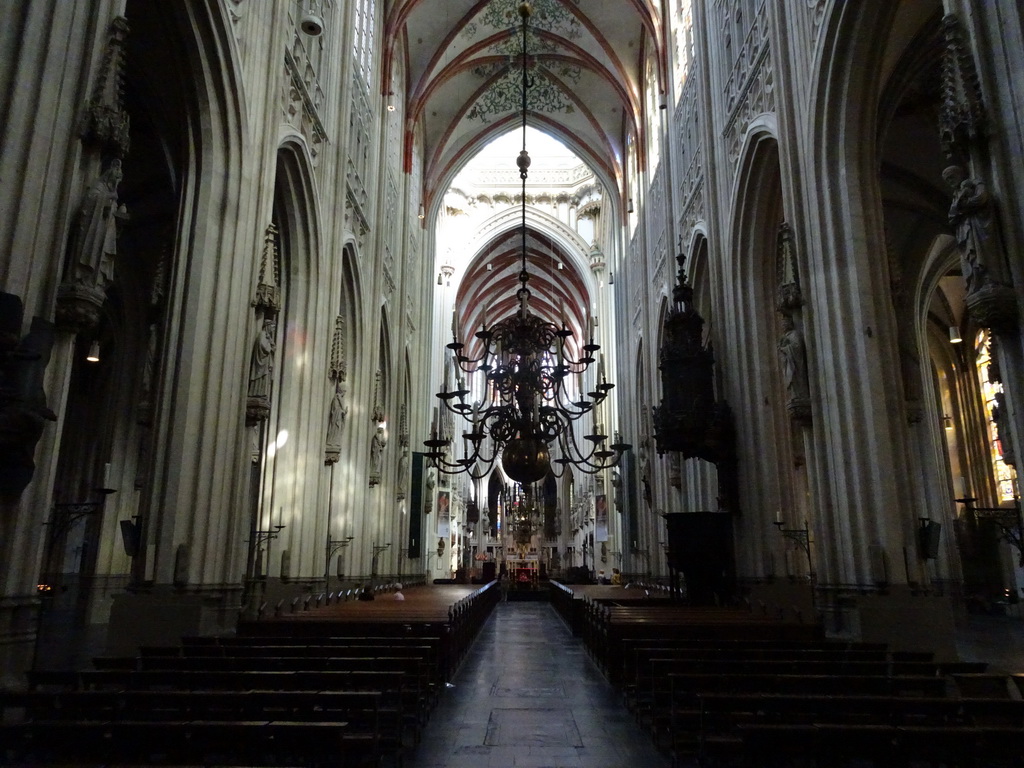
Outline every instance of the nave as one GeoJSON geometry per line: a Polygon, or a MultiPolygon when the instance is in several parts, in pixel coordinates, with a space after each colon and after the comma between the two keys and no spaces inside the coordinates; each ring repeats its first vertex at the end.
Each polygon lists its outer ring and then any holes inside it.
{"type": "Polygon", "coordinates": [[[449,688],[445,690],[423,733],[419,747],[406,763],[411,768],[668,768],[668,760],[656,751],[648,734],[641,730],[623,704],[622,699],[590,659],[579,639],[575,639],[548,602],[499,602],[477,638],[449,688]]]}

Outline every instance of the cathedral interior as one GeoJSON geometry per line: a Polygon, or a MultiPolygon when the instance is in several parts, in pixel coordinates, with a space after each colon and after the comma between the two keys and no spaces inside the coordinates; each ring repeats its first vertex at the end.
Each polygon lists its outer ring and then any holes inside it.
{"type": "Polygon", "coordinates": [[[238,624],[366,586],[486,585],[505,574],[515,592],[545,591],[547,584],[648,585],[700,606],[748,605],[818,623],[825,637],[955,653],[957,628],[981,615],[1020,626],[1024,581],[1024,533],[1015,456],[1024,454],[1024,212],[1024,19],[1020,4],[998,0],[626,0],[605,3],[574,0],[32,0],[0,8],[0,207],[0,684],[17,684],[29,669],[76,667],[96,655],[234,631],[238,624]]]}

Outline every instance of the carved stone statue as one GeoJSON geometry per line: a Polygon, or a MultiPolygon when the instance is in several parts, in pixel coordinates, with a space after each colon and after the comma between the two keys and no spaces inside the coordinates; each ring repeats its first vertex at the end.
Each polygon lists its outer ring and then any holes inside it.
{"type": "Polygon", "coordinates": [[[274,353],[276,348],[276,322],[269,318],[264,321],[263,327],[253,347],[251,362],[248,394],[250,398],[269,398],[271,377],[273,366],[274,353]]]}
{"type": "Polygon", "coordinates": [[[791,315],[783,314],[783,332],[779,340],[778,346],[788,397],[788,402],[792,404],[805,404],[809,399],[809,392],[806,359],[806,350],[803,335],[791,315]]]}
{"type": "Polygon", "coordinates": [[[340,454],[341,444],[341,434],[348,412],[348,406],[345,402],[346,384],[338,383],[331,401],[328,418],[327,432],[325,446],[325,461],[330,464],[337,461],[340,454]]]}
{"type": "Polygon", "coordinates": [[[406,488],[409,478],[409,460],[410,462],[409,449],[403,446],[400,453],[398,468],[398,477],[397,481],[398,487],[396,498],[400,501],[406,497],[406,488]]]}
{"type": "Polygon", "coordinates": [[[379,484],[381,479],[383,459],[383,453],[387,443],[387,437],[383,426],[378,426],[371,441],[370,464],[370,477],[369,481],[371,486],[379,484]]]}
{"type": "Polygon", "coordinates": [[[943,177],[955,193],[949,212],[949,221],[953,225],[956,238],[961,254],[961,266],[968,294],[976,293],[989,281],[988,268],[986,264],[988,242],[992,234],[992,210],[990,197],[983,182],[977,179],[968,177],[962,166],[952,165],[943,170],[943,177]]]}
{"type": "Polygon", "coordinates": [[[86,193],[79,210],[77,228],[72,244],[68,279],[105,289],[112,280],[114,261],[117,251],[117,224],[119,219],[128,216],[122,205],[119,209],[117,188],[123,176],[121,161],[114,158],[105,172],[93,182],[86,193]]]}
{"type": "Polygon", "coordinates": [[[1018,302],[1014,289],[1004,281],[1000,268],[1006,258],[996,218],[996,208],[983,182],[976,178],[969,177],[963,166],[953,165],[945,169],[943,176],[955,194],[948,214],[961,254],[961,267],[966,289],[965,302],[971,317],[979,326],[990,329],[997,333],[1008,333],[1016,330],[1019,322],[1018,302]]]}
{"type": "Polygon", "coordinates": [[[651,479],[651,471],[649,453],[649,441],[646,437],[641,440],[640,447],[640,479],[642,487],[642,492],[644,500],[649,508],[653,503],[651,479]]]}

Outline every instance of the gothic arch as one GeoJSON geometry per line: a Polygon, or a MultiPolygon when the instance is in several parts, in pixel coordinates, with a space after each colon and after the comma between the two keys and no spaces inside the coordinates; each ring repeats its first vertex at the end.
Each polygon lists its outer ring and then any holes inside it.
{"type": "Polygon", "coordinates": [[[918,493],[898,478],[913,477],[903,397],[891,374],[899,370],[898,329],[890,295],[890,269],[876,255],[886,253],[883,195],[879,178],[879,128],[882,119],[881,94],[903,44],[897,37],[905,32],[909,15],[931,13],[930,7],[912,3],[859,4],[843,3],[823,19],[821,56],[808,107],[813,118],[806,151],[821,177],[837,182],[806,189],[808,210],[817,211],[804,241],[817,243],[821,258],[810,268],[807,290],[816,333],[812,349],[822,387],[835,395],[815,403],[815,417],[823,426],[815,432],[816,481],[814,505],[826,516],[821,528],[831,533],[818,549],[819,570],[831,582],[870,584],[890,579],[901,582],[913,577],[900,563],[902,550],[914,554],[918,518],[928,514],[918,493]],[[832,429],[830,425],[849,424],[852,417],[859,419],[861,429],[832,429]]]}
{"type": "Polygon", "coordinates": [[[265,457],[258,524],[260,531],[279,524],[284,526],[272,551],[275,559],[266,561],[267,575],[287,579],[299,573],[318,573],[320,549],[318,513],[320,494],[318,478],[322,464],[308,458],[322,456],[328,401],[304,397],[301,393],[323,391],[325,384],[313,374],[312,360],[321,359],[329,352],[334,323],[328,313],[317,311],[323,296],[320,287],[327,272],[324,262],[316,189],[309,156],[301,141],[289,136],[278,147],[272,219],[276,228],[280,268],[280,309],[276,315],[275,383],[270,418],[264,434],[265,457]]]}
{"type": "MultiPolygon", "coordinates": [[[[740,160],[735,188],[734,215],[730,231],[728,252],[736,255],[722,270],[722,301],[735,309],[733,326],[714,336],[724,345],[716,349],[717,371],[728,371],[728,380],[718,383],[737,412],[747,414],[747,423],[737,426],[737,449],[739,457],[740,491],[756,514],[737,530],[737,562],[753,576],[768,572],[767,536],[778,508],[801,520],[808,513],[799,492],[803,463],[803,445],[794,437],[787,409],[787,383],[783,376],[777,351],[784,330],[777,309],[779,300],[778,247],[780,228],[785,220],[778,140],[765,126],[748,133],[740,160]]],[[[806,317],[795,317],[794,322],[806,329],[806,317]]],[[[807,365],[799,373],[806,388],[807,365]]]]}
{"type": "MultiPolygon", "coordinates": [[[[126,162],[122,201],[133,210],[138,228],[153,214],[149,255],[144,265],[126,266],[122,288],[131,293],[160,274],[161,291],[155,313],[147,309],[145,318],[160,317],[154,328],[142,320],[123,341],[123,353],[145,361],[151,348],[159,357],[150,368],[147,437],[126,430],[109,436],[115,471],[123,480],[135,477],[140,482],[137,508],[134,494],[126,492],[112,502],[103,529],[104,570],[120,571],[118,519],[139,515],[142,546],[133,564],[137,580],[146,574],[159,584],[180,583],[237,584],[243,571],[240,510],[244,509],[241,461],[213,478],[198,475],[195,466],[212,464],[217,456],[243,456],[242,430],[218,429],[197,445],[194,437],[225,414],[240,413],[249,337],[233,303],[212,299],[249,293],[255,235],[241,218],[220,219],[209,212],[235,209],[249,176],[247,116],[239,99],[243,91],[227,13],[218,3],[160,4],[129,0],[124,11],[130,27],[126,92],[133,111],[134,152],[126,162]],[[190,398],[183,379],[202,377],[211,382],[203,402],[190,398]],[[183,454],[197,459],[177,473],[148,473],[147,466],[175,466],[183,454]],[[180,78],[166,78],[168,68],[183,74],[180,78]],[[179,544],[188,546],[186,557],[180,557],[179,544]],[[239,544],[223,548],[228,539],[239,544]]],[[[125,329],[138,318],[138,305],[124,293],[125,329]]],[[[128,379],[139,393],[144,371],[134,369],[128,379]]],[[[131,250],[145,242],[140,229],[131,250]]]]}

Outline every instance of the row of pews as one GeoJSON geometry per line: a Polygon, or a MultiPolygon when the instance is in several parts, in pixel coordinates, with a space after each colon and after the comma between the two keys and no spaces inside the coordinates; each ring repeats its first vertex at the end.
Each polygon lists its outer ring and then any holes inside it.
{"type": "Polygon", "coordinates": [[[235,635],[219,637],[185,637],[176,645],[141,648],[135,656],[95,658],[89,670],[31,672],[23,689],[0,691],[0,765],[113,765],[400,766],[407,751],[414,747],[440,693],[500,595],[494,583],[481,587],[439,586],[408,589],[402,602],[383,596],[371,602],[347,602],[276,619],[241,623],[235,635]]]}
{"type": "Polygon", "coordinates": [[[653,597],[591,587],[572,590],[557,586],[552,596],[563,616],[573,617],[592,657],[621,691],[628,708],[675,765],[766,767],[771,766],[972,766],[1024,766],[1024,676],[990,672],[985,664],[936,660],[930,652],[896,652],[884,645],[824,639],[820,627],[734,609],[692,607],[653,597]]]}

